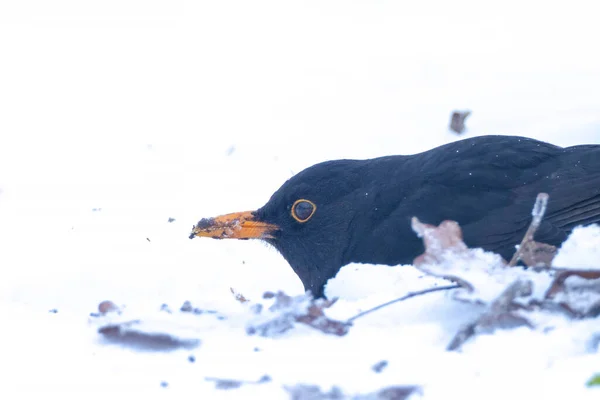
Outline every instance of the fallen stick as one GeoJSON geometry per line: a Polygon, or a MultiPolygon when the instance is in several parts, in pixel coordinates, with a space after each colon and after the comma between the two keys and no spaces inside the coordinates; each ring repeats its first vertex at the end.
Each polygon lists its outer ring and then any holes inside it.
{"type": "Polygon", "coordinates": [[[541,223],[546,210],[549,197],[548,193],[538,193],[534,206],[531,213],[532,217],[532,221],[525,234],[517,250],[508,264],[509,267],[514,267],[520,259],[529,264],[535,264],[535,253],[538,252],[547,253],[543,260],[540,260],[545,264],[549,264],[555,253],[556,247],[540,243],[534,242],[534,236],[541,223]],[[550,259],[547,258],[549,254],[550,259]]]}
{"type": "Polygon", "coordinates": [[[459,285],[448,285],[446,286],[434,287],[414,292],[410,292],[403,296],[395,299],[383,304],[381,304],[368,310],[362,312],[348,319],[346,322],[349,323],[365,315],[385,307],[395,303],[403,301],[408,299],[414,297],[425,294],[439,291],[450,290],[455,289],[463,287],[459,285]]]}

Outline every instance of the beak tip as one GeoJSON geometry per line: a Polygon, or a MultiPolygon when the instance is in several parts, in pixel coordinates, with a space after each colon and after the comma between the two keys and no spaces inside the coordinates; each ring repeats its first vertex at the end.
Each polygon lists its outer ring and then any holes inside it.
{"type": "Polygon", "coordinates": [[[193,225],[192,228],[192,230],[189,236],[189,239],[193,239],[196,235],[196,225],[193,225]]]}

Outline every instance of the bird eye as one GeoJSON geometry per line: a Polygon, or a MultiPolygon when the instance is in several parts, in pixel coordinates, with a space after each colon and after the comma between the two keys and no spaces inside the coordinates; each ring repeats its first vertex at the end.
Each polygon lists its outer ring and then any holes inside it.
{"type": "Polygon", "coordinates": [[[316,205],[312,202],[308,200],[303,199],[299,199],[294,202],[291,209],[291,214],[294,219],[299,222],[303,223],[309,220],[313,215],[316,210],[316,205]]]}

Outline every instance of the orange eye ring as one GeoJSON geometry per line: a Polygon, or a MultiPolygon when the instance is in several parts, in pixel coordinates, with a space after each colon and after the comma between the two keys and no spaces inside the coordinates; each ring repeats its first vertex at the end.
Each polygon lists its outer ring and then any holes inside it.
{"type": "Polygon", "coordinates": [[[312,201],[304,199],[297,199],[293,204],[291,208],[291,215],[296,221],[300,223],[304,223],[308,221],[314,214],[316,210],[316,205],[312,201]]]}

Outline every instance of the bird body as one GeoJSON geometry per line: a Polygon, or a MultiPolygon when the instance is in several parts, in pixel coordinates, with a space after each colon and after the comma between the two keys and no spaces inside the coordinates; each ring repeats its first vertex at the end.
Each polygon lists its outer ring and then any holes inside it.
{"type": "Polygon", "coordinates": [[[506,259],[511,257],[531,221],[531,209],[538,192],[549,193],[549,202],[545,217],[535,236],[536,241],[559,246],[575,226],[600,222],[600,145],[583,145],[564,148],[528,138],[512,136],[482,136],[453,142],[418,154],[388,156],[364,160],[337,160],[318,163],[298,173],[283,184],[263,207],[253,212],[239,213],[199,221],[191,235],[219,238],[260,238],[273,245],[289,263],[309,291],[322,298],[327,280],[335,276],[341,267],[351,262],[393,265],[409,264],[424,251],[423,243],[411,229],[411,219],[414,215],[422,222],[436,225],[445,220],[456,220],[461,226],[465,243],[470,247],[478,247],[498,253],[506,259]]]}

